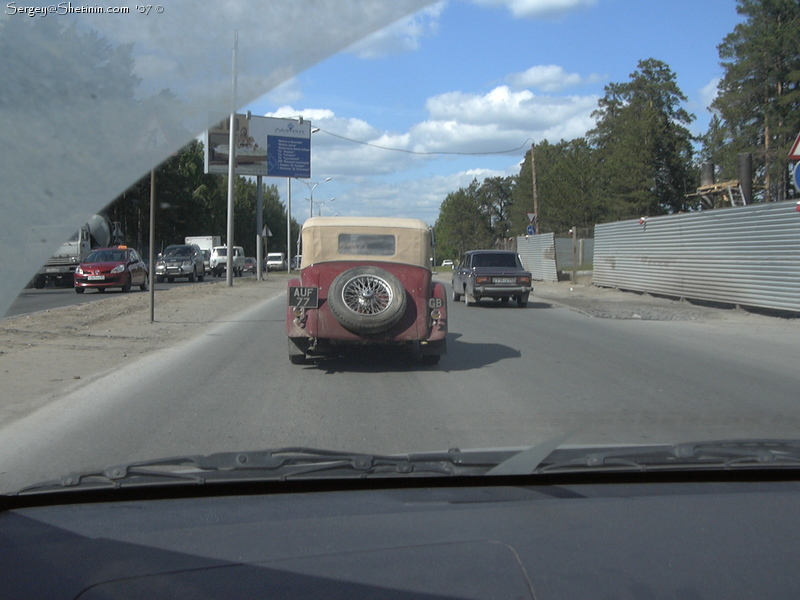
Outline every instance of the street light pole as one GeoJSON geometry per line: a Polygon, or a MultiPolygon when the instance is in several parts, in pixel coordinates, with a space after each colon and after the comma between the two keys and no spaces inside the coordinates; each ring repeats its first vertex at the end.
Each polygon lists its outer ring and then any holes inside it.
{"type": "Polygon", "coordinates": [[[321,216],[321,210],[323,206],[327,203],[331,203],[331,202],[335,201],[336,197],[329,199],[328,201],[318,202],[318,216],[321,216]]]}
{"type": "Polygon", "coordinates": [[[316,187],[322,183],[327,182],[332,180],[332,177],[327,177],[323,182],[310,183],[303,180],[295,178],[298,181],[306,185],[309,189],[310,212],[309,214],[310,218],[313,217],[313,191],[316,187]]]}

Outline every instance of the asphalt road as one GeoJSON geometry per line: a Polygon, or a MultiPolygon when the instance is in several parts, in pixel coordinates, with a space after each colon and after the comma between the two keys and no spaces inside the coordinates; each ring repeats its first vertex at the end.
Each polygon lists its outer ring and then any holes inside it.
{"type": "Polygon", "coordinates": [[[798,342],[793,328],[786,329],[779,320],[661,321],[594,318],[535,297],[525,309],[497,305],[473,307],[451,302],[448,353],[437,367],[422,367],[411,352],[367,350],[298,367],[287,361],[282,296],[264,302],[186,344],[154,354],[90,384],[14,425],[0,438],[0,473],[6,490],[23,464],[29,478],[44,479],[81,469],[165,456],[301,445],[377,453],[529,445],[569,432],[568,443],[638,443],[750,437],[795,437],[800,429],[800,400],[797,393],[796,361],[798,342]]]}

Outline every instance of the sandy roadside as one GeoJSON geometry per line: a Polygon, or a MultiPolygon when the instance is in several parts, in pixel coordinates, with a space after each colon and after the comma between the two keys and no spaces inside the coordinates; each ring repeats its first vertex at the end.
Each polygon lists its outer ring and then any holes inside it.
{"type": "Polygon", "coordinates": [[[191,338],[266,299],[285,293],[288,275],[271,273],[265,281],[259,282],[253,278],[235,278],[233,287],[228,287],[224,280],[210,284],[178,286],[155,292],[155,322],[150,322],[149,293],[138,292],[127,294],[107,293],[108,297],[83,304],[7,318],[0,321],[0,383],[3,399],[0,403],[0,426],[33,412],[41,406],[147,354],[191,338]]]}
{"type": "MultiPolygon", "coordinates": [[[[222,281],[211,284],[178,286],[156,293],[155,323],[149,322],[149,294],[140,292],[128,294],[109,293],[107,298],[84,304],[3,319],[0,323],[0,398],[0,426],[19,419],[52,401],[146,354],[200,335],[216,324],[224,321],[262,301],[285,293],[288,275],[272,273],[263,283],[249,278],[236,279],[232,288],[222,281]]],[[[592,317],[622,319],[711,321],[716,320],[770,319],[738,310],[712,308],[675,300],[594,287],[587,280],[576,284],[568,282],[551,283],[535,282],[535,302],[562,305],[592,317]]],[[[449,287],[450,273],[437,276],[449,287]]],[[[795,319],[791,326],[800,327],[795,319]]]]}

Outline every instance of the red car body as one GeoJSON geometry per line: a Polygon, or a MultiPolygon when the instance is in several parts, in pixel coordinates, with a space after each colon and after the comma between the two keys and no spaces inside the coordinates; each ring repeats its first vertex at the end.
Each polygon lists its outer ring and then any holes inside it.
{"type": "Polygon", "coordinates": [[[123,246],[118,247],[98,248],[91,252],[75,271],[74,276],[74,288],[77,293],[83,293],[85,289],[96,289],[102,292],[106,289],[118,287],[124,292],[130,291],[132,286],[139,286],[143,291],[148,289],[149,279],[146,265],[134,249],[123,246]]]}
{"type": "MultiPolygon", "coordinates": [[[[397,251],[394,256],[367,259],[366,254],[347,261],[347,255],[337,256],[330,248],[333,235],[327,230],[325,247],[315,254],[325,259],[315,263],[312,239],[315,234],[307,229],[317,227],[322,220],[324,227],[336,228],[336,218],[310,219],[304,227],[303,267],[299,278],[290,279],[286,315],[286,329],[289,342],[289,355],[292,362],[301,363],[308,356],[327,353],[347,345],[368,345],[417,344],[424,364],[435,364],[446,351],[447,318],[446,289],[443,283],[433,281],[427,259],[429,248],[415,249],[414,244],[430,245],[430,233],[424,223],[410,232],[395,228],[399,219],[391,219],[386,231],[398,231],[397,251]],[[384,319],[381,308],[371,315],[358,314],[360,295],[348,293],[348,286],[365,282],[376,282],[377,295],[384,293],[387,312],[394,306],[394,315],[384,319]],[[373,317],[381,321],[370,322],[373,317]]],[[[351,236],[357,235],[359,225],[369,226],[368,232],[379,231],[380,219],[358,220],[340,218],[342,231],[351,236]]]]}

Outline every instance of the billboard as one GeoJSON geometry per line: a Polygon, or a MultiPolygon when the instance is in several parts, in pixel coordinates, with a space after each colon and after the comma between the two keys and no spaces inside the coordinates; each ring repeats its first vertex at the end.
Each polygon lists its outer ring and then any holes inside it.
{"type": "MultiPolygon", "coordinates": [[[[236,114],[234,121],[235,158],[236,162],[235,173],[239,175],[310,178],[311,174],[310,156],[311,123],[307,121],[299,122],[295,120],[252,116],[248,119],[246,115],[236,114]]],[[[207,131],[205,139],[205,173],[227,174],[229,157],[229,129],[230,119],[226,119],[207,131]]]]}

